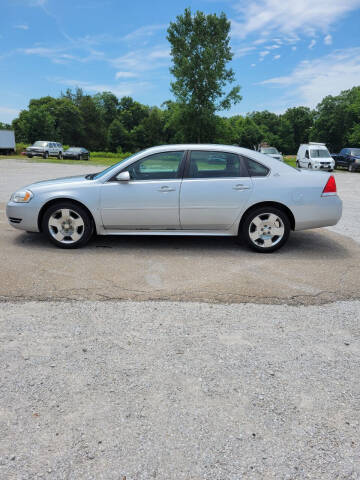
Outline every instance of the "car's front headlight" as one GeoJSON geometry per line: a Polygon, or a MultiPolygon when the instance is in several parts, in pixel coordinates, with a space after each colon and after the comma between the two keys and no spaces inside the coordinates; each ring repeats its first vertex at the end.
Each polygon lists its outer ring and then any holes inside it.
{"type": "Polygon", "coordinates": [[[16,203],[28,203],[33,197],[33,193],[29,190],[23,190],[15,192],[12,196],[11,199],[11,200],[16,203]]]}

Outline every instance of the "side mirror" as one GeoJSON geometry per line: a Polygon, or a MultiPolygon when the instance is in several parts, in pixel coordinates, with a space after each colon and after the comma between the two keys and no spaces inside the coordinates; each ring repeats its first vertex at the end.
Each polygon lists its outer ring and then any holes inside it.
{"type": "Polygon", "coordinates": [[[116,176],[116,180],[120,181],[124,181],[125,182],[130,181],[130,175],[128,171],[122,171],[116,176]]]}

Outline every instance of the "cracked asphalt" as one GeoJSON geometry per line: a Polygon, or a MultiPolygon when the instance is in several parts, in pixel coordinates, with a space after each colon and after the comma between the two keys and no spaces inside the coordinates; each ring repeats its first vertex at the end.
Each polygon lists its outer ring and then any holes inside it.
{"type": "Polygon", "coordinates": [[[33,181],[93,171],[93,167],[0,160],[0,479],[13,480],[55,479],[60,480],[191,480],[290,479],[354,480],[360,478],[360,390],[359,386],[360,348],[360,266],[360,174],[335,173],[339,192],[344,202],[344,216],[336,227],[295,233],[285,248],[271,255],[257,255],[227,239],[119,237],[96,237],[88,247],[75,251],[57,250],[39,235],[29,235],[15,230],[5,222],[5,204],[12,191],[33,181]]]}

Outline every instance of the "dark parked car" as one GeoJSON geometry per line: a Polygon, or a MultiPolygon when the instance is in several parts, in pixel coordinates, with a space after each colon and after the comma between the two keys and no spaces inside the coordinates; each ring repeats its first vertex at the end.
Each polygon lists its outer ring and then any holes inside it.
{"type": "Polygon", "coordinates": [[[63,158],[66,159],[89,160],[90,156],[90,152],[86,149],[81,147],[71,147],[63,153],[63,158]]]}
{"type": "Polygon", "coordinates": [[[343,148],[339,154],[331,154],[331,155],[335,161],[335,169],[340,167],[347,168],[351,172],[353,172],[360,169],[360,148],[343,148]]]}

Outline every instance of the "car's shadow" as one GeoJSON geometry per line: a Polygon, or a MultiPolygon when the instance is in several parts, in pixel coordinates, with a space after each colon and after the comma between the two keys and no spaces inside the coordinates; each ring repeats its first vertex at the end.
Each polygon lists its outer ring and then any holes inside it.
{"type": "MultiPolygon", "coordinates": [[[[134,236],[94,236],[88,245],[77,251],[103,252],[108,251],[134,252],[138,250],[150,252],[180,252],[186,254],[199,252],[203,255],[207,253],[211,255],[226,252],[233,255],[245,255],[252,252],[243,242],[238,243],[234,237],[166,236],[134,236]]],[[[317,229],[292,233],[286,245],[271,255],[294,256],[292,255],[317,258],[347,258],[353,254],[351,246],[352,240],[324,229],[317,229]]],[[[55,248],[44,235],[23,233],[15,237],[15,243],[20,246],[28,248],[51,250],[55,248]]],[[[76,251],[72,249],[67,251],[76,251]]]]}

